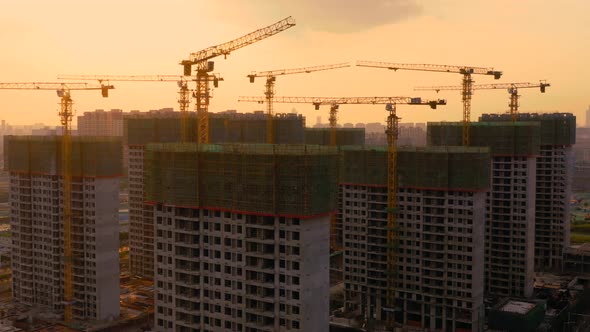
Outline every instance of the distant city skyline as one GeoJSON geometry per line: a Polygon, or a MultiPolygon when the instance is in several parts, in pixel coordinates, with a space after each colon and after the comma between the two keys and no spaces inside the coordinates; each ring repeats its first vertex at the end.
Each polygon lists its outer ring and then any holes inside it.
{"type": "MultiPolygon", "coordinates": [[[[300,67],[359,60],[480,66],[492,67],[505,73],[499,82],[487,77],[475,77],[476,83],[549,81],[551,86],[544,95],[533,89],[522,91],[521,112],[556,111],[574,113],[583,124],[588,103],[585,86],[579,78],[590,75],[585,58],[590,46],[578,38],[590,33],[585,16],[590,10],[590,2],[579,0],[570,0],[563,2],[511,1],[485,2],[481,0],[467,2],[454,0],[442,3],[429,0],[372,0],[367,2],[301,1],[295,5],[284,0],[244,2],[225,0],[207,3],[189,3],[177,0],[164,3],[106,0],[96,4],[81,3],[64,0],[49,2],[31,0],[4,3],[0,15],[0,42],[6,46],[0,58],[0,67],[4,82],[55,81],[58,74],[182,74],[179,62],[193,52],[230,40],[291,15],[297,20],[297,26],[269,39],[235,52],[226,58],[216,58],[216,70],[225,80],[214,92],[210,112],[236,108],[248,112],[264,106],[236,103],[239,95],[263,95],[263,81],[249,84],[246,75],[252,71],[300,67]]],[[[461,120],[462,106],[459,91],[433,92],[414,92],[413,87],[425,85],[458,85],[461,79],[460,75],[411,72],[398,72],[355,67],[332,71],[278,78],[276,95],[311,96],[352,96],[401,95],[448,99],[448,105],[435,111],[400,107],[400,115],[406,122],[455,121],[461,120]]],[[[177,84],[116,82],[109,98],[101,98],[99,93],[79,92],[72,94],[77,112],[102,108],[143,109],[176,106],[177,84]]],[[[9,123],[22,124],[34,122],[58,124],[56,98],[54,92],[12,91],[0,91],[0,113],[9,123]]],[[[504,91],[477,91],[473,100],[472,117],[476,118],[483,113],[496,113],[508,110],[508,94],[504,91]]],[[[339,113],[339,122],[385,122],[386,113],[380,106],[345,106],[339,113]]],[[[327,118],[327,110],[314,111],[312,106],[301,105],[296,108],[310,120],[319,115],[327,118]]],[[[276,105],[276,112],[289,112],[293,105],[276,105]]]]}

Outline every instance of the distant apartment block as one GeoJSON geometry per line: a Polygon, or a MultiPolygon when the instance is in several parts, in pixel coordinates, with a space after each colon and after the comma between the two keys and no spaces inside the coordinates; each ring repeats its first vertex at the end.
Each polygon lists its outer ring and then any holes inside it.
{"type": "Polygon", "coordinates": [[[369,320],[385,321],[395,311],[395,322],[406,327],[437,331],[483,331],[484,264],[484,229],[486,209],[486,194],[490,186],[490,156],[488,148],[443,147],[401,148],[398,153],[398,209],[396,213],[395,242],[387,242],[387,163],[386,148],[356,148],[343,149],[340,177],[339,212],[343,221],[344,257],[345,309],[363,315],[369,320]],[[390,247],[395,247],[396,266],[388,265],[387,252],[390,247]],[[389,287],[396,293],[393,304],[386,296],[389,287]],[[393,275],[394,284],[388,283],[388,276],[393,275]]]}
{"type": "MultiPolygon", "coordinates": [[[[145,146],[150,143],[161,143],[180,142],[180,113],[164,110],[149,112],[132,112],[125,118],[124,141],[128,164],[129,189],[130,233],[130,269],[132,273],[150,278],[154,276],[154,219],[152,207],[145,204],[144,169],[145,146]]],[[[210,114],[210,139],[212,143],[234,142],[253,143],[266,143],[266,116],[264,112],[246,113],[240,113],[233,111],[210,114]]],[[[304,143],[304,134],[305,118],[300,115],[292,114],[276,114],[274,119],[275,139],[277,143],[304,143]]],[[[196,142],[197,122],[193,113],[189,120],[190,142],[196,142]]]]}
{"type": "Polygon", "coordinates": [[[572,191],[590,191],[590,127],[586,128],[576,128],[576,141],[573,147],[574,157],[574,170],[572,184],[572,191]]]}
{"type": "MultiPolygon", "coordinates": [[[[63,200],[61,168],[61,136],[6,136],[5,166],[10,173],[10,211],[13,248],[12,252],[13,296],[17,302],[39,310],[47,310],[62,315],[64,307],[64,295],[63,200]]],[[[109,138],[86,137],[73,139],[72,158],[72,202],[73,224],[72,233],[73,265],[73,318],[77,320],[106,320],[119,318],[119,244],[118,205],[119,179],[122,175],[121,158],[121,140],[109,138]]]]}
{"type": "Polygon", "coordinates": [[[334,148],[302,145],[208,145],[186,144],[149,144],[145,151],[145,190],[155,221],[155,330],[163,331],[329,331],[329,214],[333,212],[337,189],[335,169],[338,165],[338,154],[334,148]]]}
{"type": "MultiPolygon", "coordinates": [[[[47,126],[47,127],[32,129],[31,134],[33,136],[49,136],[62,135],[62,128],[60,127],[51,127],[47,126]]],[[[71,134],[75,135],[75,132],[71,134]]]]}
{"type": "Polygon", "coordinates": [[[401,123],[399,128],[398,146],[426,146],[426,123],[401,123]]]}
{"type": "Polygon", "coordinates": [[[109,111],[105,111],[101,109],[91,112],[86,112],[82,115],[77,117],[77,128],[79,136],[117,136],[119,137],[123,136],[123,120],[124,114],[122,110],[118,109],[113,109],[109,111]]]}
{"type": "MultiPolygon", "coordinates": [[[[536,180],[537,172],[537,159],[539,155],[540,131],[540,124],[536,122],[473,122],[470,131],[470,146],[489,147],[491,154],[491,188],[486,199],[486,221],[485,256],[486,294],[504,297],[532,297],[534,274],[535,219],[536,180]]],[[[462,123],[441,123],[428,123],[428,144],[436,146],[462,145],[462,123]]]]}
{"type": "Polygon", "coordinates": [[[590,127],[586,128],[576,128],[576,137],[575,146],[573,147],[575,158],[575,163],[578,165],[590,165],[590,127]]]}
{"type": "MultiPolygon", "coordinates": [[[[540,123],[540,148],[536,168],[535,239],[535,271],[542,271],[552,270],[558,271],[563,268],[564,249],[570,246],[570,203],[574,165],[574,159],[572,147],[576,142],[576,118],[570,113],[552,113],[542,114],[520,113],[517,121],[540,123]]],[[[483,114],[482,121],[512,121],[509,115],[483,114]]]]}

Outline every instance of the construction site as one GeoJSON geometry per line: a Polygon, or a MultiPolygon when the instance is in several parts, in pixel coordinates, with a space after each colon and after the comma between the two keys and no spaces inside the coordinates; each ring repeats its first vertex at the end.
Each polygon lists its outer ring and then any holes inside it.
{"type": "Polygon", "coordinates": [[[56,90],[60,99],[60,135],[4,137],[4,168],[8,172],[11,242],[11,298],[7,305],[7,331],[292,331],[318,332],[342,329],[361,331],[565,331],[564,323],[572,325],[571,313],[582,314],[590,310],[590,295],[585,290],[588,280],[565,274],[566,270],[587,269],[586,248],[570,249],[570,211],[576,119],[572,113],[519,113],[518,89],[537,88],[544,94],[549,83],[504,83],[475,85],[472,76],[500,79],[503,72],[487,67],[392,63],[368,61],[254,72],[244,78],[264,78],[264,96],[239,97],[238,101],[262,104],[265,110],[209,112],[212,92],[223,80],[211,60],[294,27],[296,22],[290,17],[231,41],[192,53],[181,62],[183,75],[61,75],[63,82],[0,83],[0,90],[56,90]],[[462,78],[459,86],[419,87],[415,90],[459,90],[463,99],[461,122],[428,122],[422,147],[408,146],[400,139],[400,113],[408,109],[445,109],[447,100],[400,96],[370,97],[330,97],[276,96],[277,77],[346,68],[365,67],[397,71],[446,73],[462,78]],[[72,91],[95,90],[107,98],[114,82],[177,82],[179,111],[164,109],[147,112],[87,112],[78,119],[79,136],[73,135],[72,91]],[[364,128],[339,128],[339,115],[348,105],[379,106],[385,119],[384,144],[368,145],[364,128]],[[509,89],[510,111],[500,114],[482,114],[478,122],[470,120],[473,90],[509,89]],[[317,110],[327,108],[329,128],[308,128],[302,114],[275,112],[275,104],[304,104],[317,110]],[[122,210],[129,215],[123,228],[122,210]],[[188,111],[194,98],[194,112],[188,111]]]}

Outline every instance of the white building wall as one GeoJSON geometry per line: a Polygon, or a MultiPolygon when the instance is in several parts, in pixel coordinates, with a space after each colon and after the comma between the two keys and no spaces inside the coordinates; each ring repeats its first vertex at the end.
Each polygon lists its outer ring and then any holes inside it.
{"type": "MultiPolygon", "coordinates": [[[[10,195],[11,213],[11,224],[13,231],[13,293],[15,301],[31,306],[35,306],[59,313],[63,313],[63,226],[61,208],[63,202],[60,197],[62,185],[60,177],[51,175],[36,175],[11,173],[10,195]]],[[[118,205],[119,178],[96,179],[92,178],[75,178],[72,183],[72,201],[73,223],[72,231],[73,269],[73,286],[75,302],[73,306],[74,319],[87,320],[103,320],[119,317],[119,308],[118,205]]]]}
{"type": "Polygon", "coordinates": [[[303,308],[301,330],[306,331],[328,331],[329,327],[328,323],[329,319],[329,295],[330,291],[329,270],[330,261],[329,259],[330,247],[329,249],[330,240],[329,236],[330,230],[329,218],[321,217],[302,221],[301,226],[301,268],[300,275],[305,276],[301,280],[301,301],[306,304],[303,308]]]}
{"type": "Polygon", "coordinates": [[[162,331],[323,331],[328,330],[329,258],[329,218],[299,219],[172,207],[155,205],[154,212],[156,234],[155,267],[155,330],[162,331]]]}
{"type": "Polygon", "coordinates": [[[532,297],[534,277],[535,207],[536,185],[536,156],[494,156],[492,160],[491,177],[492,188],[488,194],[487,205],[486,242],[486,292],[491,295],[511,297],[532,297]]]}
{"type": "Polygon", "coordinates": [[[540,150],[541,155],[537,162],[537,182],[536,213],[535,264],[538,271],[561,270],[563,263],[563,257],[564,249],[570,245],[570,198],[572,185],[573,165],[573,154],[571,146],[563,146],[541,145],[540,150]]]}
{"type": "MultiPolygon", "coordinates": [[[[485,198],[486,192],[439,191],[400,188],[398,195],[399,214],[396,219],[397,257],[395,282],[396,306],[402,309],[398,323],[434,330],[452,331],[461,328],[467,328],[476,331],[482,331],[483,303],[485,198]]],[[[386,299],[388,265],[387,260],[387,191],[385,187],[375,187],[359,185],[343,185],[340,209],[343,211],[345,305],[348,311],[354,311],[382,321],[386,319],[386,299]]]]}
{"type": "Polygon", "coordinates": [[[129,233],[130,253],[130,270],[132,274],[138,275],[150,279],[154,277],[154,223],[152,207],[148,205],[144,204],[144,146],[134,145],[128,146],[128,155],[129,211],[129,219],[130,229],[129,233]]]}
{"type": "Polygon", "coordinates": [[[119,318],[119,303],[120,299],[119,280],[120,271],[119,258],[119,226],[118,209],[119,203],[117,194],[119,190],[120,182],[118,178],[116,179],[101,179],[95,181],[95,199],[94,201],[96,214],[95,223],[89,227],[95,235],[96,251],[96,286],[97,308],[99,319],[119,318]]]}

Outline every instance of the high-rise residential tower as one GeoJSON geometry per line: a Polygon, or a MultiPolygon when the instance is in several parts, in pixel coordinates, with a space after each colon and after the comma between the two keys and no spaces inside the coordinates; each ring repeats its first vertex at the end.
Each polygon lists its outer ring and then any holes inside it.
{"type": "MultiPolygon", "coordinates": [[[[5,166],[10,173],[10,211],[13,247],[12,253],[13,297],[18,303],[62,314],[64,307],[64,249],[61,147],[61,136],[8,136],[6,140],[5,166]]],[[[106,320],[119,318],[119,247],[118,202],[119,180],[122,175],[121,140],[112,138],[76,137],[72,143],[71,165],[72,173],[72,264],[73,298],[72,311],[74,320],[106,320]]]]}
{"type": "MultiPolygon", "coordinates": [[[[540,145],[536,168],[535,219],[535,271],[560,271],[563,266],[563,259],[564,251],[570,244],[570,202],[574,162],[572,146],[576,141],[576,118],[570,113],[555,113],[539,114],[523,113],[518,115],[518,121],[531,122],[538,122],[540,126],[540,145]]],[[[485,114],[481,117],[481,121],[511,121],[511,117],[507,115],[485,114]]]]}
{"type": "MultiPolygon", "coordinates": [[[[505,297],[531,297],[533,292],[534,269],[535,226],[536,181],[540,139],[540,124],[535,122],[472,122],[470,132],[470,146],[489,147],[491,155],[491,187],[486,200],[485,276],[486,294],[505,297]]],[[[434,146],[461,145],[463,123],[442,122],[444,123],[428,123],[428,144],[434,146]]]]}
{"type": "Polygon", "coordinates": [[[145,151],[145,190],[155,221],[155,327],[157,331],[329,331],[329,249],[330,215],[335,208],[337,186],[335,169],[338,165],[338,154],[334,148],[302,145],[208,145],[186,144],[149,144],[145,151]]]}
{"type": "MultiPolygon", "coordinates": [[[[131,273],[153,279],[154,271],[154,219],[152,207],[145,204],[144,167],[145,148],[148,143],[180,142],[180,112],[160,111],[145,113],[133,112],[125,119],[124,140],[128,163],[129,189],[130,235],[130,267],[131,273]]],[[[212,143],[236,142],[241,143],[264,143],[266,139],[266,116],[264,112],[246,113],[238,113],[233,110],[219,113],[210,114],[210,138],[212,143]]],[[[276,143],[303,143],[305,120],[304,116],[293,114],[276,114],[274,120],[274,127],[277,131],[276,143]]],[[[191,116],[189,120],[189,132],[193,133],[188,141],[196,142],[196,116],[191,116]]]]}
{"type": "Polygon", "coordinates": [[[389,312],[396,312],[396,323],[431,330],[452,331],[461,330],[482,331],[483,320],[484,268],[484,229],[486,209],[486,194],[490,186],[490,156],[488,148],[445,147],[399,148],[397,165],[399,186],[397,197],[398,203],[395,222],[395,240],[391,243],[387,238],[387,148],[355,148],[343,149],[340,180],[339,212],[343,221],[345,305],[346,311],[356,311],[370,320],[385,321],[389,312]],[[387,252],[390,247],[395,247],[395,267],[388,262],[387,252]],[[396,303],[391,303],[386,296],[388,288],[394,288],[396,303]],[[387,282],[392,274],[394,283],[387,282]]]}

